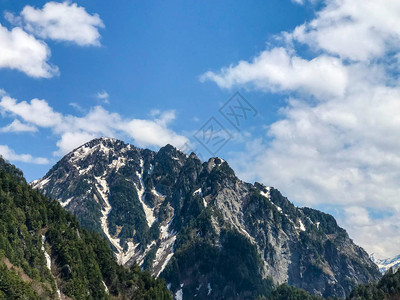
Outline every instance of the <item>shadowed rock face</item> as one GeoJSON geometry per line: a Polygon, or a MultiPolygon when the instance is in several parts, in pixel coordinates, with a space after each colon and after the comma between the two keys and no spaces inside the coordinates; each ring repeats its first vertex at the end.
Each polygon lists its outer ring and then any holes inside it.
{"type": "Polygon", "coordinates": [[[184,298],[202,297],[217,298],[233,296],[241,298],[252,297],[266,292],[271,286],[270,278],[276,283],[286,282],[315,294],[344,297],[357,284],[370,282],[380,278],[379,271],[363,249],[354,244],[345,231],[339,227],[333,217],[313,209],[296,207],[276,189],[257,183],[251,184],[240,181],[225,161],[215,157],[203,163],[193,153],[189,156],[168,145],[155,152],[145,149],[140,149],[114,139],[103,138],[93,140],[71,152],[63,158],[40,180],[32,183],[34,187],[59,200],[64,207],[75,214],[85,226],[104,233],[111,243],[120,263],[129,265],[135,262],[166,279],[174,293],[183,293],[184,298]]]}

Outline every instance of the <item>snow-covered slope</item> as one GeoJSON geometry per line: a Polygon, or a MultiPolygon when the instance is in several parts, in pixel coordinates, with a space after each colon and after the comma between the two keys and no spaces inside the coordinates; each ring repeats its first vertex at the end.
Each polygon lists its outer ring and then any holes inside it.
{"type": "Polygon", "coordinates": [[[400,255],[397,256],[393,258],[380,259],[376,258],[375,257],[373,252],[371,255],[371,260],[378,266],[379,270],[382,274],[385,274],[391,267],[393,270],[394,271],[398,271],[396,270],[400,269],[400,255]]]}

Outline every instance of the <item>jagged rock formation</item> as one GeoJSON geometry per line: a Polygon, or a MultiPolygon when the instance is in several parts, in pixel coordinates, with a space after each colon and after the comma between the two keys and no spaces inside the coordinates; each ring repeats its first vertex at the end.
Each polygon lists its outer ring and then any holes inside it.
{"type": "Polygon", "coordinates": [[[42,179],[32,183],[33,187],[60,201],[61,205],[76,215],[83,225],[105,234],[112,245],[120,263],[130,265],[136,263],[149,270],[155,275],[165,278],[176,296],[191,299],[195,297],[217,299],[224,297],[253,298],[268,291],[271,287],[271,280],[278,284],[285,282],[318,295],[346,297],[355,285],[380,279],[379,271],[363,249],[354,244],[345,231],[339,227],[332,216],[309,208],[297,208],[277,190],[258,183],[252,184],[241,181],[225,161],[219,158],[212,158],[203,164],[193,153],[189,156],[168,145],[155,152],[145,149],[140,149],[115,139],[101,138],[91,141],[73,151],[60,160],[42,179]]]}

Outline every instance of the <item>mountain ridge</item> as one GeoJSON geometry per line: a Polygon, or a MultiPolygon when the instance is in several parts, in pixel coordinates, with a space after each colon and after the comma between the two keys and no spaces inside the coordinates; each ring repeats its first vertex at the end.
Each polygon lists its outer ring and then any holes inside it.
{"type": "Polygon", "coordinates": [[[138,148],[115,139],[99,138],[82,145],[65,156],[41,179],[32,183],[33,187],[59,200],[64,207],[75,214],[83,225],[105,234],[112,245],[120,263],[129,265],[135,263],[166,279],[174,293],[182,293],[188,300],[195,295],[215,298],[238,294],[241,298],[268,289],[268,277],[278,284],[286,282],[318,295],[345,297],[356,284],[365,283],[379,279],[379,272],[364,250],[354,244],[345,231],[339,227],[333,217],[310,208],[297,208],[277,190],[259,183],[251,184],[238,179],[233,171],[223,159],[211,158],[206,162],[201,162],[193,152],[188,156],[170,145],[161,148],[158,152],[138,148]],[[211,258],[229,263],[240,260],[244,253],[247,260],[234,268],[234,272],[227,272],[226,266],[208,262],[211,258]],[[247,272],[254,273],[250,280],[244,276],[247,272]],[[248,281],[239,285],[238,279],[248,281]]]}
{"type": "Polygon", "coordinates": [[[372,261],[377,265],[381,273],[384,274],[391,268],[393,268],[394,271],[397,271],[399,268],[400,270],[400,255],[398,255],[392,258],[388,258],[382,259],[375,258],[374,254],[373,252],[370,256],[372,261]]]}

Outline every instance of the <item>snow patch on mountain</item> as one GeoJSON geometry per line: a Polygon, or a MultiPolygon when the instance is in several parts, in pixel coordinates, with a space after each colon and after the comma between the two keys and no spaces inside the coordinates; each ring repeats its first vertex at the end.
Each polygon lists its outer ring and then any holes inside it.
{"type": "Polygon", "coordinates": [[[51,271],[51,260],[50,256],[45,249],[44,244],[46,239],[44,235],[41,236],[42,240],[42,244],[41,249],[43,252],[46,259],[46,264],[47,268],[51,271]]]}
{"type": "Polygon", "coordinates": [[[301,219],[299,219],[299,227],[298,228],[299,230],[304,232],[305,230],[306,232],[306,229],[301,219]]]}
{"type": "Polygon", "coordinates": [[[93,153],[95,149],[89,148],[91,147],[82,146],[72,153],[72,157],[71,161],[75,163],[79,161],[84,159],[85,158],[91,153],[93,153]]]}
{"type": "Polygon", "coordinates": [[[108,288],[105,283],[104,281],[101,282],[103,283],[106,293],[109,294],[109,292],[108,288]]]}
{"type": "Polygon", "coordinates": [[[173,248],[176,238],[176,232],[170,232],[170,227],[172,220],[166,225],[160,226],[161,238],[161,243],[159,249],[157,250],[155,259],[153,263],[153,268],[155,272],[157,278],[165,268],[170,260],[174,254],[173,248]]]}
{"type": "Polygon", "coordinates": [[[96,181],[97,181],[96,186],[96,188],[98,192],[101,196],[103,201],[104,201],[104,205],[102,211],[102,217],[100,218],[101,226],[102,229],[106,236],[112,244],[117,250],[118,252],[118,257],[123,251],[123,250],[120,244],[120,240],[117,238],[112,237],[109,231],[107,218],[112,208],[108,200],[108,196],[109,190],[107,183],[105,179],[100,177],[95,177],[96,181]]]}
{"type": "Polygon", "coordinates": [[[125,252],[120,244],[120,239],[118,238],[112,237],[109,231],[108,223],[107,219],[110,212],[112,208],[108,200],[108,196],[109,190],[107,182],[104,178],[100,177],[95,177],[96,181],[97,181],[96,186],[97,190],[101,196],[104,202],[104,206],[102,210],[102,216],[100,219],[102,229],[108,239],[111,243],[117,250],[117,259],[119,264],[125,264],[135,254],[135,250],[138,245],[134,245],[132,242],[128,242],[128,248],[125,252]]]}
{"type": "Polygon", "coordinates": [[[121,167],[122,167],[126,165],[126,163],[127,159],[124,157],[118,157],[118,159],[114,159],[110,165],[109,164],[110,169],[114,169],[117,173],[118,171],[121,167]]]}
{"type": "Polygon", "coordinates": [[[198,194],[198,195],[202,196],[202,189],[200,188],[196,190],[195,190],[192,195],[193,195],[193,196],[198,194]]]}
{"type": "Polygon", "coordinates": [[[91,169],[92,171],[93,165],[89,165],[86,169],[80,169],[76,164],[75,166],[77,169],[79,173],[79,175],[83,175],[87,174],[91,169]]]}
{"type": "Polygon", "coordinates": [[[135,251],[134,257],[133,255],[132,258],[140,267],[144,262],[144,260],[146,256],[151,249],[156,243],[155,241],[152,241],[146,248],[143,252],[135,251]]]}
{"type": "MultiPolygon", "coordinates": [[[[46,266],[52,275],[51,268],[51,258],[47,251],[46,250],[44,246],[46,239],[46,238],[43,234],[41,237],[42,246],[41,244],[41,249],[43,252],[46,259],[46,266]]],[[[57,284],[57,280],[55,280],[55,285],[56,287],[58,299],[62,299],[61,292],[57,284]]],[[[52,277],[55,279],[54,276],[52,277]]]]}
{"type": "Polygon", "coordinates": [[[35,189],[42,189],[45,185],[49,183],[50,179],[50,177],[47,178],[42,180],[36,180],[32,182],[32,188],[35,189]]]}
{"type": "Polygon", "coordinates": [[[204,197],[203,196],[202,188],[198,188],[200,189],[195,190],[192,195],[194,195],[192,196],[199,195],[204,198],[202,198],[202,199],[204,207],[207,207],[208,205],[208,204],[204,197]]]}
{"type": "Polygon", "coordinates": [[[397,256],[393,258],[389,258],[383,259],[376,258],[374,253],[373,252],[370,256],[371,260],[378,266],[379,270],[382,274],[384,274],[391,268],[395,271],[397,271],[399,268],[400,270],[400,255],[397,256]]]}
{"type": "Polygon", "coordinates": [[[160,193],[154,188],[151,190],[151,193],[157,197],[165,199],[166,196],[160,193]]]}
{"type": "Polygon", "coordinates": [[[275,204],[271,199],[270,190],[271,192],[271,187],[267,187],[266,186],[265,191],[260,190],[260,194],[268,199],[275,207],[281,214],[282,212],[282,208],[275,204]]]}
{"type": "Polygon", "coordinates": [[[97,190],[101,196],[104,202],[104,206],[102,210],[102,216],[100,219],[102,229],[108,239],[111,243],[117,250],[117,257],[118,263],[123,265],[131,259],[136,253],[136,249],[138,245],[131,242],[127,242],[128,248],[125,252],[120,244],[120,238],[112,237],[109,231],[108,223],[107,219],[110,212],[112,208],[108,200],[109,188],[107,182],[104,178],[100,177],[95,177],[96,181],[97,181],[96,186],[97,190]]]}
{"type": "Polygon", "coordinates": [[[119,264],[123,265],[125,264],[135,255],[137,247],[139,246],[139,244],[135,244],[132,242],[127,242],[128,248],[125,252],[120,252],[117,257],[118,261],[119,264]]]}
{"type": "Polygon", "coordinates": [[[269,200],[271,201],[270,191],[270,187],[266,187],[264,192],[262,189],[260,192],[261,195],[265,197],[269,200]]]}
{"type": "Polygon", "coordinates": [[[66,207],[73,199],[73,197],[68,198],[67,200],[63,201],[59,201],[61,206],[64,207],[66,207]]]}
{"type": "Polygon", "coordinates": [[[183,291],[182,289],[184,285],[183,283],[179,286],[182,288],[178,290],[175,294],[175,300],[182,300],[183,298],[183,291]]]}
{"type": "Polygon", "coordinates": [[[154,215],[154,209],[153,209],[147,205],[144,201],[145,195],[145,191],[143,179],[143,161],[141,158],[140,163],[141,173],[137,172],[137,176],[139,177],[140,184],[140,188],[135,183],[137,191],[140,203],[142,204],[143,209],[145,213],[147,223],[150,228],[154,222],[156,219],[154,215]]]}

